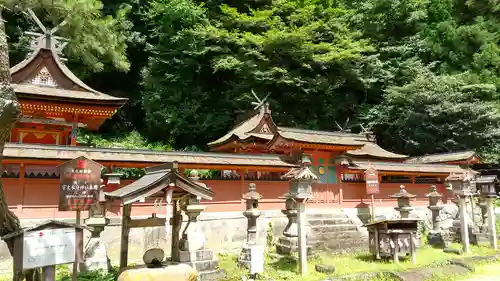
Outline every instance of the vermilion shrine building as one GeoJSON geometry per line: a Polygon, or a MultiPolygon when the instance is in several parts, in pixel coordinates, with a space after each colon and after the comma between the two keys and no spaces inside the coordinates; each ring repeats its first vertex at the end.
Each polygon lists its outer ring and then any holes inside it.
{"type": "MultiPolygon", "coordinates": [[[[84,127],[97,131],[102,123],[113,115],[127,100],[105,94],[91,88],[76,77],[64,64],[52,46],[40,45],[27,59],[11,68],[13,86],[22,108],[23,117],[15,126],[4,152],[5,171],[3,177],[5,191],[10,209],[23,219],[75,217],[73,212],[58,212],[59,174],[57,165],[80,156],[85,156],[105,166],[110,171],[117,167],[142,168],[177,161],[181,169],[203,169],[220,170],[219,176],[201,179],[215,193],[213,201],[205,202],[208,211],[244,211],[244,202],[241,198],[246,191],[250,182],[256,183],[258,190],[263,196],[260,209],[282,209],[284,204],[280,198],[288,189],[288,184],[280,176],[296,165],[301,153],[309,154],[312,159],[314,167],[320,178],[320,182],[314,186],[314,198],[307,207],[365,207],[371,203],[364,184],[364,171],[371,167],[379,171],[381,192],[374,197],[378,206],[395,204],[388,196],[397,192],[400,185],[404,184],[409,192],[417,195],[414,205],[427,204],[426,194],[431,184],[437,185],[439,190],[444,193],[444,180],[450,173],[463,171],[470,165],[480,162],[479,157],[472,152],[465,152],[426,156],[413,158],[387,151],[377,145],[370,135],[319,131],[280,127],[274,123],[268,106],[262,101],[249,118],[236,126],[226,135],[208,144],[213,152],[207,153],[138,150],[104,149],[79,146],[76,140],[77,128],[84,127]]],[[[150,215],[152,202],[145,202],[134,207],[134,215],[150,215]]],[[[122,179],[122,186],[130,183],[134,179],[122,179]]]]}

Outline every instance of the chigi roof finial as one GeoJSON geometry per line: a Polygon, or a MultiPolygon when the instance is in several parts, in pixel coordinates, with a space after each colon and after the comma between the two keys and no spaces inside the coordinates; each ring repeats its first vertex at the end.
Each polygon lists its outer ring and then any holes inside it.
{"type": "Polygon", "coordinates": [[[254,97],[256,101],[251,103],[253,105],[255,105],[254,110],[259,110],[262,108],[267,112],[265,113],[270,113],[269,102],[268,104],[267,100],[271,94],[269,93],[262,99],[260,99],[254,91],[255,90],[251,89],[251,92],[254,97]]]}
{"type": "Polygon", "coordinates": [[[55,36],[55,34],[60,28],[66,24],[66,20],[62,22],[53,28],[48,28],[44,26],[44,25],[32,10],[28,8],[28,13],[31,18],[35,23],[41,31],[41,33],[33,32],[25,32],[25,34],[31,36],[35,37],[31,43],[30,49],[34,52],[39,49],[45,49],[52,50],[56,55],[61,55],[64,48],[69,40],[63,37],[55,36]]]}

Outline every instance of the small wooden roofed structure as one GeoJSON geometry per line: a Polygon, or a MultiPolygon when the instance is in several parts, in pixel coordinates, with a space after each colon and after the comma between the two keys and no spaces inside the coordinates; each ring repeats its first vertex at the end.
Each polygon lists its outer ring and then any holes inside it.
{"type": "Polygon", "coordinates": [[[246,149],[250,150],[255,149],[259,151],[277,151],[296,148],[328,150],[347,150],[348,155],[355,157],[379,158],[397,160],[404,160],[409,156],[392,153],[383,149],[373,142],[368,140],[367,136],[363,134],[356,134],[340,132],[333,132],[283,127],[276,126],[272,118],[268,105],[264,105],[255,109],[250,117],[238,124],[226,134],[220,138],[208,144],[212,151],[227,151],[238,152],[246,149]]]}
{"type": "Polygon", "coordinates": [[[124,187],[105,194],[106,198],[110,200],[119,200],[123,201],[121,241],[120,268],[126,268],[128,262],[128,242],[130,229],[134,228],[166,226],[166,219],[162,218],[157,218],[155,214],[151,218],[145,219],[138,219],[132,220],[130,216],[131,214],[132,203],[144,200],[147,198],[166,199],[167,202],[171,200],[173,205],[172,236],[172,257],[177,256],[180,236],[179,232],[182,221],[182,217],[178,208],[184,199],[190,196],[193,196],[200,199],[211,200],[214,194],[205,184],[189,178],[184,177],[178,170],[179,166],[178,162],[172,162],[157,166],[148,168],[145,175],[136,181],[124,187]]]}
{"type": "Polygon", "coordinates": [[[446,153],[432,154],[415,157],[410,158],[405,162],[410,163],[434,163],[453,164],[462,165],[467,164],[469,165],[474,164],[478,164],[483,162],[480,156],[475,152],[471,150],[466,150],[468,151],[463,151],[446,153]]]}
{"type": "Polygon", "coordinates": [[[28,163],[32,162],[39,164],[41,162],[57,165],[80,156],[84,156],[105,165],[114,165],[120,167],[132,167],[136,168],[145,167],[176,161],[179,163],[179,168],[214,169],[237,169],[260,170],[265,169],[271,171],[287,171],[291,168],[299,166],[290,157],[279,155],[253,155],[222,153],[186,152],[174,151],[161,151],[130,149],[120,149],[80,147],[58,146],[6,143],[4,151],[4,159],[3,163],[17,163],[21,161],[28,163]]]}

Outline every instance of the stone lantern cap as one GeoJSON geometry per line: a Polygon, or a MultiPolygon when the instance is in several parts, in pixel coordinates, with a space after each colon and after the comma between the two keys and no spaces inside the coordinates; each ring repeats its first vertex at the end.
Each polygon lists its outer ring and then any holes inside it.
{"type": "Polygon", "coordinates": [[[250,185],[249,183],[249,190],[248,192],[244,194],[242,198],[245,200],[260,200],[262,197],[262,195],[256,191],[256,185],[255,183],[251,183],[250,185]]]}
{"type": "Polygon", "coordinates": [[[437,193],[437,187],[434,185],[433,184],[430,188],[430,193],[426,195],[426,197],[437,198],[438,198],[442,197],[442,193],[441,195],[438,191],[437,193]]]}
{"type": "Polygon", "coordinates": [[[395,199],[402,198],[412,198],[416,197],[416,195],[408,193],[406,190],[404,185],[401,185],[400,187],[400,191],[397,193],[390,196],[392,198],[397,198],[395,199]]]}

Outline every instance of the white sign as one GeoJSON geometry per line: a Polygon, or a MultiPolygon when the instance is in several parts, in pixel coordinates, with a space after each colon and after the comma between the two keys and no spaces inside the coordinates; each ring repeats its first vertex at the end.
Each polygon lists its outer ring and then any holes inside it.
{"type": "Polygon", "coordinates": [[[31,231],[24,233],[23,250],[23,269],[29,269],[61,264],[72,263],[75,261],[76,233],[74,228],[63,228],[61,229],[52,229],[36,231],[31,231]]]}
{"type": "Polygon", "coordinates": [[[264,247],[262,246],[253,246],[249,249],[251,250],[250,257],[251,257],[250,272],[251,274],[260,273],[264,272],[264,247]]]}

